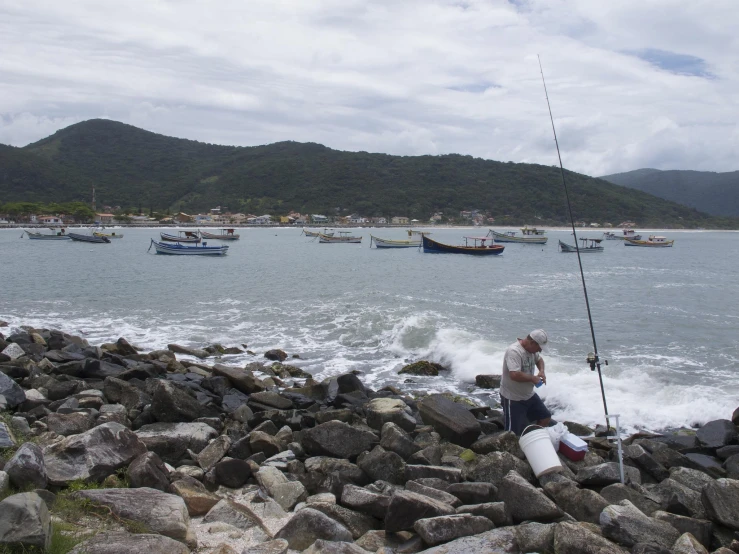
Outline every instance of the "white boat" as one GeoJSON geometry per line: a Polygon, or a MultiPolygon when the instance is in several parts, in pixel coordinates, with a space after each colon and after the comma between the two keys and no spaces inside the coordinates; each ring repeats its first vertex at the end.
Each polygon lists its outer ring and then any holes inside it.
{"type": "Polygon", "coordinates": [[[620,240],[621,238],[614,233],[616,232],[604,232],[603,235],[603,239],[606,240],[620,240]]]}
{"type": "Polygon", "coordinates": [[[237,240],[240,238],[240,234],[235,233],[235,229],[231,228],[223,228],[225,229],[220,229],[218,233],[212,233],[200,230],[199,232],[201,237],[205,239],[228,240],[237,240]]]}
{"type": "Polygon", "coordinates": [[[303,228],[302,230],[302,234],[304,234],[309,237],[317,237],[322,234],[330,237],[334,236],[334,234],[333,230],[330,230],[326,228],[324,228],[323,232],[319,231],[310,231],[303,228]]]}
{"type": "Polygon", "coordinates": [[[334,236],[319,234],[319,243],[361,243],[363,237],[351,236],[348,231],[340,231],[338,236],[334,236]]]}
{"type": "Polygon", "coordinates": [[[208,246],[205,242],[200,245],[196,244],[186,244],[158,242],[151,239],[150,250],[153,245],[157,254],[180,255],[192,255],[221,256],[226,255],[229,245],[217,246],[208,246]]]}
{"type": "Polygon", "coordinates": [[[422,231],[411,229],[407,229],[407,233],[409,237],[413,237],[415,235],[422,236],[431,234],[431,232],[429,231],[422,231]]]}
{"type": "Polygon", "coordinates": [[[581,253],[590,253],[603,252],[605,248],[599,244],[604,239],[580,238],[579,240],[583,242],[582,246],[578,247],[559,241],[559,248],[562,253],[571,253],[579,251],[581,253]]]}
{"type": "Polygon", "coordinates": [[[25,232],[30,240],[69,240],[70,238],[66,233],[64,228],[58,230],[52,229],[52,234],[36,232],[25,230],[25,232]]]}
{"type": "Polygon", "coordinates": [[[421,240],[415,240],[411,239],[407,240],[398,240],[384,239],[370,235],[371,239],[370,248],[374,242],[376,248],[416,248],[421,246],[421,240]]]}
{"type": "Polygon", "coordinates": [[[674,243],[674,239],[669,241],[665,236],[650,235],[647,240],[625,239],[624,244],[626,246],[655,247],[672,247],[674,243]]]}
{"type": "Polygon", "coordinates": [[[532,235],[544,235],[546,231],[541,229],[538,229],[534,227],[530,227],[526,226],[525,227],[521,229],[522,234],[527,236],[532,235]]]}
{"type": "Polygon", "coordinates": [[[515,231],[510,231],[503,233],[497,232],[491,229],[488,234],[493,237],[496,243],[512,243],[535,244],[546,244],[549,238],[547,237],[539,235],[531,236],[517,236],[515,231]]]}

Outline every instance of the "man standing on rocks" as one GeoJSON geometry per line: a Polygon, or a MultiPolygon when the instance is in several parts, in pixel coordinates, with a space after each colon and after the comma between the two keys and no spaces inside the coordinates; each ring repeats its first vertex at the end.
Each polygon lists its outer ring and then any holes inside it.
{"type": "Polygon", "coordinates": [[[549,425],[551,418],[551,414],[535,391],[533,387],[546,383],[545,364],[540,354],[547,346],[548,338],[546,332],[541,329],[533,330],[525,339],[519,339],[507,348],[504,358],[500,391],[504,414],[505,430],[512,431],[519,436],[531,421],[545,427],[549,425]]]}

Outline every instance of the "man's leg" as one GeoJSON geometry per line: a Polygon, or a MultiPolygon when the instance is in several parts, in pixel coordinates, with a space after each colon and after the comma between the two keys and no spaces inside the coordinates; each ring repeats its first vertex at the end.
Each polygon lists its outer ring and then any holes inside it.
{"type": "Polygon", "coordinates": [[[519,437],[528,424],[528,420],[526,416],[526,407],[522,402],[516,401],[512,401],[507,399],[501,398],[503,402],[505,427],[504,430],[513,432],[519,437]]]}
{"type": "Polygon", "coordinates": [[[532,421],[536,421],[538,425],[545,427],[549,426],[551,419],[551,414],[537,394],[535,394],[526,402],[528,403],[526,413],[527,418],[532,421]]]}

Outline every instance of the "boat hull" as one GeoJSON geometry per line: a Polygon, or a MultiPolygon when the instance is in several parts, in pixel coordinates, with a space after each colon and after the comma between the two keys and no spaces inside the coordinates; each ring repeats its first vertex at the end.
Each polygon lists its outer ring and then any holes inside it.
{"type": "MultiPolygon", "coordinates": [[[[604,246],[589,246],[587,247],[580,247],[579,249],[580,253],[587,253],[604,252],[604,246]]],[[[575,246],[559,241],[559,247],[561,252],[566,253],[572,253],[577,252],[577,248],[575,246]]]]}
{"type": "Polygon", "coordinates": [[[382,239],[371,235],[371,246],[373,242],[376,248],[418,248],[421,244],[421,240],[396,240],[382,239]]]}
{"type": "Polygon", "coordinates": [[[68,233],[68,237],[74,241],[90,243],[110,243],[110,238],[91,235],[87,235],[72,233],[68,233]]]}
{"type": "Polygon", "coordinates": [[[198,236],[190,236],[177,236],[171,235],[164,233],[160,233],[161,240],[170,242],[187,243],[192,243],[196,244],[201,242],[201,238],[198,236]]]}
{"type": "Polygon", "coordinates": [[[433,240],[422,234],[422,239],[423,251],[426,253],[451,253],[475,255],[500,255],[506,247],[499,245],[494,245],[480,247],[458,246],[444,244],[433,240]]]}
{"type": "Polygon", "coordinates": [[[240,239],[240,235],[235,233],[229,233],[231,234],[223,233],[210,233],[202,230],[199,232],[201,238],[206,239],[224,240],[231,241],[240,239]]]}
{"type": "Polygon", "coordinates": [[[508,234],[491,231],[493,237],[496,243],[511,243],[534,244],[546,244],[548,240],[548,237],[539,235],[537,236],[525,236],[521,237],[508,235],[508,234]]]}
{"type": "Polygon", "coordinates": [[[52,235],[48,234],[36,233],[25,231],[25,232],[30,240],[70,240],[70,237],[67,235],[52,235]]]}
{"type": "Polygon", "coordinates": [[[354,244],[361,243],[363,237],[343,236],[338,237],[319,234],[319,243],[339,243],[354,244]]]}
{"type": "Polygon", "coordinates": [[[668,248],[673,246],[674,240],[663,242],[656,243],[648,240],[644,240],[624,239],[624,245],[627,246],[648,247],[657,248],[668,248]]]}
{"type": "Polygon", "coordinates": [[[174,255],[188,255],[211,256],[222,256],[226,255],[229,247],[227,245],[215,247],[196,245],[190,245],[172,244],[157,242],[152,239],[150,248],[153,245],[157,254],[174,255]]]}

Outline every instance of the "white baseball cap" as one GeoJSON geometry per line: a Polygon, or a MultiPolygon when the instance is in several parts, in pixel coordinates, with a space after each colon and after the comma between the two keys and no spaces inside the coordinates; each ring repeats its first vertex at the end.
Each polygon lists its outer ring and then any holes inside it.
{"type": "Polygon", "coordinates": [[[548,336],[546,332],[540,328],[529,333],[529,337],[537,343],[540,347],[542,351],[546,351],[548,342],[548,336]]]}

